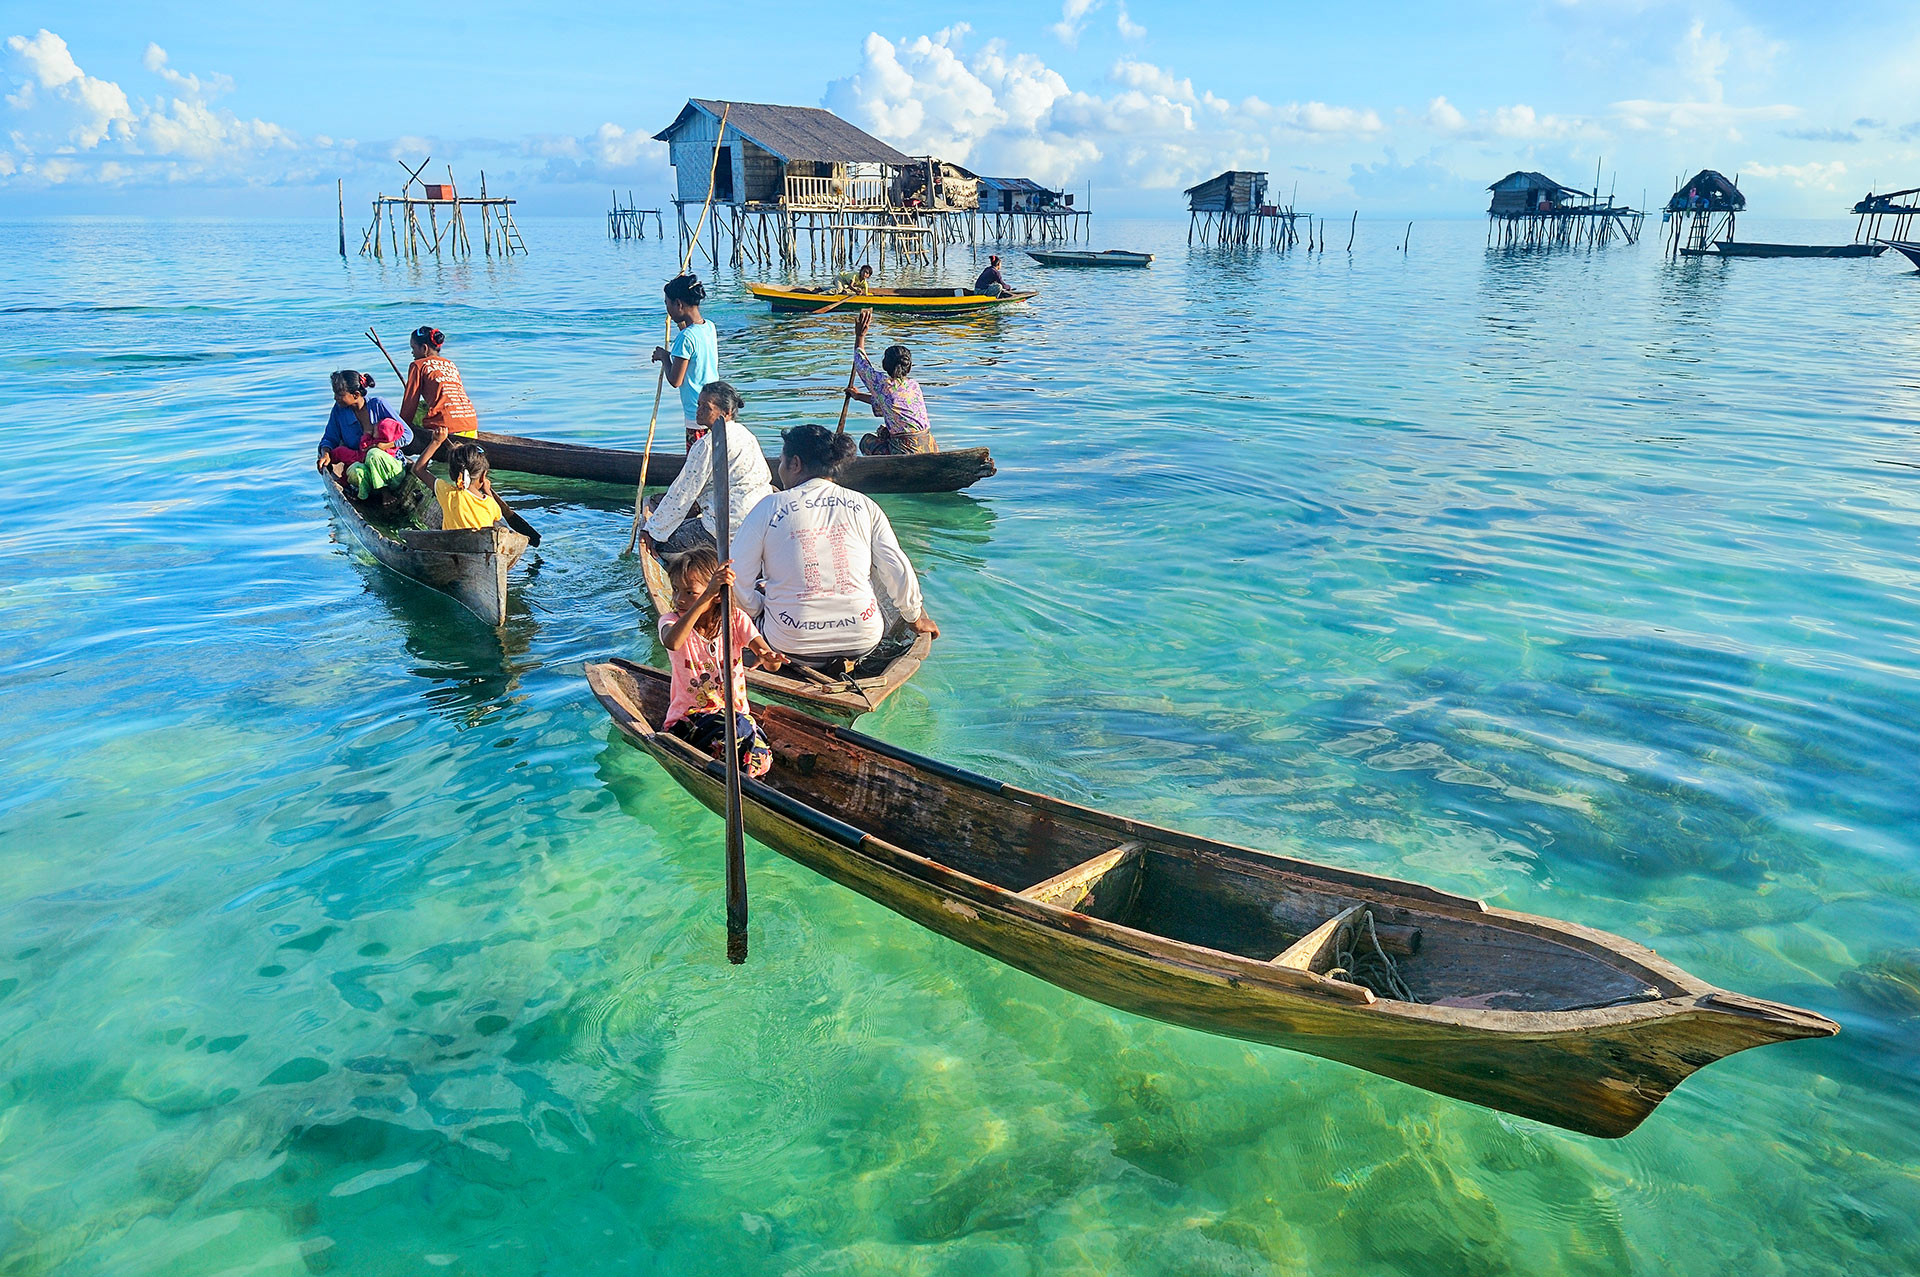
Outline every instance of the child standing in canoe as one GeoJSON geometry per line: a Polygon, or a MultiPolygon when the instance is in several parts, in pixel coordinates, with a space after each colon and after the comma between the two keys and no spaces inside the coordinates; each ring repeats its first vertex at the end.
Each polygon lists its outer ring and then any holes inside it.
{"type": "Polygon", "coordinates": [[[671,280],[663,287],[668,316],[678,329],[668,347],[655,347],[651,361],[663,364],[666,383],[679,391],[689,446],[697,429],[698,402],[701,390],[709,383],[720,379],[716,327],[702,317],[700,308],[705,296],[705,288],[694,274],[684,274],[671,280]]]}
{"type": "MultiPolygon", "coordinates": [[[[721,566],[713,549],[698,547],[673,559],[668,569],[674,586],[673,610],[660,617],[660,638],[671,654],[671,696],[664,729],[717,758],[723,754],[726,722],[721,679],[722,648],[719,597],[722,588],[733,584],[732,565],[721,566]]],[[[732,681],[736,736],[743,773],[756,779],[767,774],[773,762],[770,745],[748,711],[743,655],[751,650],[765,669],[779,669],[785,659],[760,637],[747,613],[733,606],[731,618],[733,652],[732,681]]]]}
{"type": "Polygon", "coordinates": [[[401,420],[427,432],[471,438],[477,434],[478,425],[476,409],[464,388],[458,368],[441,353],[446,336],[437,328],[422,326],[411,333],[410,342],[413,359],[408,371],[400,414],[401,420]]]}

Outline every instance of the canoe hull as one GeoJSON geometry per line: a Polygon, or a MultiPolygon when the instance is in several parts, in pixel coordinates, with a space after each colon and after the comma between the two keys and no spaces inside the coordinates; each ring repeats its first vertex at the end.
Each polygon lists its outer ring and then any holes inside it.
{"type": "Polygon", "coordinates": [[[812,292],[761,284],[747,284],[749,292],[770,304],[774,312],[815,312],[839,302],[833,313],[855,313],[861,309],[896,312],[935,313],[968,313],[1024,302],[1038,295],[1036,290],[1021,291],[999,296],[968,294],[937,296],[890,293],[870,293],[851,295],[812,292]]]}
{"type": "Polygon", "coordinates": [[[1911,262],[1915,268],[1920,269],[1920,242],[1906,241],[1886,241],[1887,245],[1897,250],[1911,262]]]}
{"type": "MultiPolygon", "coordinates": [[[[959,491],[997,472],[988,448],[970,448],[930,453],[855,457],[843,467],[837,481],[846,487],[865,493],[925,493],[959,491]]],[[[494,469],[631,486],[637,484],[645,452],[559,443],[545,440],[481,432],[479,438],[494,469]]],[[[649,486],[671,484],[684,464],[684,450],[670,447],[656,450],[646,470],[649,486]]],[[[769,468],[777,472],[777,457],[769,457],[769,468]]],[[[681,431],[677,423],[671,429],[676,443],[681,431]]]]}
{"type": "MultiPolygon", "coordinates": [[[[762,698],[793,707],[831,722],[848,723],[879,706],[913,675],[931,653],[932,639],[925,634],[915,634],[910,648],[887,665],[882,675],[843,683],[835,690],[804,680],[757,668],[746,671],[749,692],[762,698]]],[[[643,576],[656,621],[671,609],[672,585],[663,563],[641,543],[638,548],[643,576]]]]}
{"type": "Polygon", "coordinates": [[[1148,267],[1155,259],[1154,254],[1111,250],[1100,252],[1068,250],[1028,250],[1028,256],[1042,265],[1057,266],[1136,267],[1148,267]]]}
{"type": "MultiPolygon", "coordinates": [[[[331,477],[323,473],[319,475],[331,512],[357,543],[385,567],[406,578],[451,597],[495,629],[505,624],[509,570],[529,545],[526,537],[501,527],[471,531],[409,530],[390,532],[373,526],[354,506],[331,477]]],[[[438,507],[429,503],[429,521],[438,521],[438,507]]]]}
{"type": "MultiPolygon", "coordinates": [[[[1449,1096],[1593,1135],[1616,1138],[1633,1130],[1686,1076],[1718,1058],[1759,1044],[1831,1034],[1837,1028],[1820,1016],[1724,993],[1683,973],[1644,949],[1600,932],[1496,910],[1412,884],[1275,859],[1270,863],[1322,871],[1348,896],[1416,902],[1425,914],[1550,936],[1555,943],[1605,953],[1660,980],[1669,996],[1624,1006],[1551,1013],[1470,1010],[1328,995],[1329,980],[1310,988],[1278,979],[1268,965],[1174,943],[1070,910],[1054,909],[926,860],[756,782],[747,785],[746,831],[767,846],[931,930],[1064,989],[1126,1011],[1190,1028],[1331,1059],[1449,1096]]],[[[622,735],[655,758],[683,787],[717,813],[724,810],[723,769],[648,725],[637,686],[613,665],[588,665],[588,679],[622,735]]],[[[1026,821],[1064,821],[1085,809],[1004,788],[1029,803],[1009,811],[1010,829],[1026,821]]],[[[1239,858],[1260,855],[1105,816],[1116,838],[1153,837],[1213,847],[1239,858]]],[[[766,724],[771,736],[790,738],[792,728],[772,709],[766,724]]],[[[837,737],[855,750],[865,740],[842,730],[837,737]]],[[[892,764],[874,765],[874,784],[892,764]]]]}
{"type": "Polygon", "coordinates": [[[1885,244],[1806,245],[1747,242],[1722,242],[1709,249],[1681,249],[1683,255],[1694,256],[1750,257],[1759,258],[1843,258],[1876,257],[1886,250],[1885,244]]]}

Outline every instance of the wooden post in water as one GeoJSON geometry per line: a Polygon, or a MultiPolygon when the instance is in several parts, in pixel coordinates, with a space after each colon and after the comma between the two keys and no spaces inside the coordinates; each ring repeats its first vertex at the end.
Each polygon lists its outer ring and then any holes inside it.
{"type": "Polygon", "coordinates": [[[339,204],[339,255],[344,259],[346,255],[346,241],[344,211],[344,178],[337,180],[337,192],[339,204]]]}

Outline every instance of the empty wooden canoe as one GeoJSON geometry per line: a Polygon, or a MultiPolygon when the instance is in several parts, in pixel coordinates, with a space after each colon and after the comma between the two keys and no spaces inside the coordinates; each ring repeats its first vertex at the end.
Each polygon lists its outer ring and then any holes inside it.
{"type": "Polygon", "coordinates": [[[505,625],[509,570],[528,546],[527,538],[500,525],[482,530],[437,530],[442,511],[430,497],[423,512],[431,530],[384,529],[370,522],[353,499],[348,497],[330,475],[317,471],[331,510],[357,543],[383,565],[402,576],[450,596],[494,628],[505,625]]]}
{"type": "Polygon", "coordinates": [[[1116,249],[1100,251],[1084,250],[1046,249],[1042,250],[1027,250],[1029,256],[1040,264],[1052,266],[1109,266],[1142,267],[1150,265],[1155,259],[1154,254],[1116,249]]]}
{"type": "MultiPolygon", "coordinates": [[[[866,493],[921,493],[958,491],[997,472],[988,448],[970,448],[929,453],[854,457],[843,466],[835,479],[843,486],[866,493]]],[[[637,483],[644,452],[555,442],[541,439],[481,432],[478,437],[494,469],[616,484],[629,487],[637,483]]],[[[670,484],[678,476],[685,457],[679,424],[673,424],[671,442],[657,448],[647,469],[649,486],[670,484]]],[[[777,473],[778,456],[769,456],[769,467],[777,473]]],[[[656,443],[667,437],[669,428],[663,425],[656,443]]]]}
{"type": "MultiPolygon", "coordinates": [[[[1722,1057],[1758,1045],[1835,1034],[1836,1024],[1811,1012],[1718,990],[1629,941],[1584,927],[1494,908],[1426,886],[1266,854],[1152,826],[998,783],[781,707],[758,712],[777,759],[765,782],[744,781],[746,830],[760,842],[928,928],[1066,989],[1140,1015],[1325,1057],[1430,1090],[1591,1135],[1628,1134],[1690,1073],[1722,1057]],[[1391,957],[1413,1000],[1377,994],[1353,955],[1375,955],[1376,971],[1391,957]]],[[[666,675],[622,662],[587,665],[587,679],[619,730],[711,809],[724,807],[722,765],[657,729],[669,695],[666,675]]]]}
{"type": "MultiPolygon", "coordinates": [[[[747,670],[749,692],[764,698],[800,708],[816,716],[845,724],[876,708],[909,679],[931,653],[932,638],[914,631],[890,609],[886,610],[892,626],[878,653],[848,677],[820,683],[799,675],[756,669],[747,670]]],[[[655,621],[671,610],[672,587],[663,562],[642,543],[638,546],[642,570],[655,621]]],[[[653,503],[650,498],[647,508],[650,515],[653,503]]]]}
{"type": "Polygon", "coordinates": [[[768,301],[776,312],[814,312],[837,302],[841,303],[835,313],[852,314],[863,308],[885,311],[952,313],[976,311],[1026,301],[1038,295],[1037,290],[1013,292],[998,296],[971,293],[959,288],[924,288],[874,289],[862,294],[848,295],[825,289],[750,283],[746,288],[756,297],[768,301]]]}

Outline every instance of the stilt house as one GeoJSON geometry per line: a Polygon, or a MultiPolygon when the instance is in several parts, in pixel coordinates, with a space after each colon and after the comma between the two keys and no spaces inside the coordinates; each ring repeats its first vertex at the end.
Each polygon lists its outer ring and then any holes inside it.
{"type": "Polygon", "coordinates": [[[1715,170],[1703,170],[1679,186],[1667,203],[1667,210],[1676,213],[1691,211],[1702,211],[1716,213],[1736,213],[1745,209],[1747,200],[1734,183],[1715,170]]]}
{"type": "Polygon", "coordinates": [[[1045,186],[1031,179],[1020,177],[983,177],[977,178],[979,193],[978,200],[980,209],[985,212],[1015,214],[1043,213],[1072,203],[1072,196],[1045,186]]]}
{"type": "Polygon", "coordinates": [[[1259,213],[1267,201],[1268,173],[1261,171],[1239,171],[1229,170],[1186,190],[1190,213],[1218,213],[1245,215],[1259,213]]]}
{"type": "Polygon", "coordinates": [[[1552,212],[1572,200],[1585,197],[1585,193],[1567,187],[1536,171],[1515,171],[1488,187],[1493,194],[1488,214],[1492,217],[1514,216],[1552,212]]]}
{"type": "Polygon", "coordinates": [[[889,205],[889,187],[895,174],[916,164],[913,159],[825,109],[699,99],[690,99],[673,122],[654,137],[668,143],[676,177],[676,204],[699,204],[706,199],[710,169],[714,174],[714,202],[739,208],[883,208],[889,205]],[[719,136],[723,113],[727,121],[725,138],[719,136]]]}

